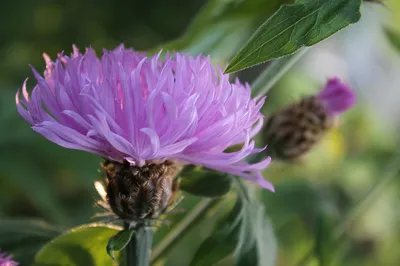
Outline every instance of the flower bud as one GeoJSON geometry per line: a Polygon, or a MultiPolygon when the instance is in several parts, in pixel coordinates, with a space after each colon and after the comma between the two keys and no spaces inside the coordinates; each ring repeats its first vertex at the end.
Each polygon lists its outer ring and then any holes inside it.
{"type": "Polygon", "coordinates": [[[334,126],[339,114],[343,113],[355,104],[355,96],[348,86],[340,82],[339,78],[332,78],[327,83],[325,87],[319,94],[303,98],[298,102],[290,105],[278,111],[270,116],[266,122],[263,135],[265,143],[269,143],[268,150],[277,158],[283,160],[293,160],[303,155],[313,147],[323,136],[325,132],[334,126]]]}

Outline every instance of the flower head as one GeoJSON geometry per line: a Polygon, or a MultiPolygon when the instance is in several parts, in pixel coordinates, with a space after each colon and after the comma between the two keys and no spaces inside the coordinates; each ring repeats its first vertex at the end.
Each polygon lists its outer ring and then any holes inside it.
{"type": "Polygon", "coordinates": [[[6,255],[8,254],[2,253],[0,251],[0,266],[17,266],[20,264],[18,263],[13,260],[11,255],[6,255]]]}
{"type": "Polygon", "coordinates": [[[284,160],[291,160],[296,159],[304,154],[312,148],[335,123],[337,116],[346,111],[354,105],[356,101],[355,95],[347,85],[343,83],[337,78],[331,78],[327,83],[323,89],[316,95],[305,97],[298,102],[279,110],[268,118],[265,126],[263,135],[265,142],[269,144],[269,150],[278,158],[284,160]]]}
{"type": "Polygon", "coordinates": [[[105,51],[100,59],[90,47],[82,55],[75,46],[70,57],[60,53],[55,63],[45,54],[46,67],[44,78],[32,67],[37,83],[30,98],[24,81],[21,98],[17,92],[16,99],[18,111],[23,118],[31,124],[33,129],[54,143],[67,148],[87,151],[117,162],[127,162],[132,166],[141,167],[147,163],[162,162],[167,160],[199,165],[240,176],[255,182],[273,191],[272,185],[261,176],[260,170],[266,168],[270,161],[269,157],[256,164],[248,164],[243,161],[248,156],[263,150],[255,148],[255,143],[251,139],[262,127],[263,117],[260,111],[265,99],[251,99],[250,88],[247,84],[243,85],[237,80],[231,84],[228,75],[224,75],[220,68],[214,68],[207,57],[199,56],[195,58],[178,53],[161,58],[160,54],[149,57],[121,46],[112,51],[105,51]],[[243,142],[243,148],[236,152],[225,152],[226,148],[243,142]]]}

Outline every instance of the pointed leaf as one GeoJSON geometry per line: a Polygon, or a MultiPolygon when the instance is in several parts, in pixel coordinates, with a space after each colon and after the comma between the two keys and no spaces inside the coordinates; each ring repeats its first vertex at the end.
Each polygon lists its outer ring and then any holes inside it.
{"type": "Polygon", "coordinates": [[[107,252],[112,259],[115,259],[114,255],[114,251],[120,251],[126,247],[126,246],[130,241],[134,233],[134,230],[126,230],[126,229],[119,232],[115,235],[110,238],[109,240],[106,248],[107,252]]]}
{"type": "Polygon", "coordinates": [[[108,255],[105,249],[110,238],[122,229],[120,227],[104,224],[96,223],[81,226],[70,230],[45,245],[36,255],[34,265],[40,266],[42,265],[65,266],[83,265],[88,266],[107,266],[112,265],[112,260],[108,255]]]}
{"type": "Polygon", "coordinates": [[[254,66],[272,59],[277,58],[294,53],[303,46],[310,46],[317,43],[330,36],[339,30],[353,23],[357,22],[360,18],[360,10],[361,0],[303,0],[291,5],[283,5],[278,11],[262,24],[250,39],[232,60],[225,71],[227,73],[235,72],[250,67],[254,66]]]}

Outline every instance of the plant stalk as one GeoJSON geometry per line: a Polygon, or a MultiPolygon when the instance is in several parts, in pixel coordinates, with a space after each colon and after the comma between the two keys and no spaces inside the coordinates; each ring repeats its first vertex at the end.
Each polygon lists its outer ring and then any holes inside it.
{"type": "MultiPolygon", "coordinates": [[[[126,247],[125,251],[126,261],[126,266],[150,266],[150,257],[152,245],[153,237],[153,231],[152,227],[143,224],[139,224],[135,229],[135,232],[130,241],[126,247]]],[[[129,230],[129,224],[125,224],[125,228],[129,230]]]]}

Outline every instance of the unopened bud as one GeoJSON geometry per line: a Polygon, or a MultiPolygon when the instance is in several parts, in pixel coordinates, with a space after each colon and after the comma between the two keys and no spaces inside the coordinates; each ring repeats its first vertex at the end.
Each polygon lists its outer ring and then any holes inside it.
{"type": "Polygon", "coordinates": [[[280,110],[273,114],[267,119],[264,130],[264,140],[268,145],[268,151],[277,158],[283,160],[293,160],[303,155],[313,147],[323,136],[326,131],[334,126],[339,114],[343,113],[355,104],[355,96],[348,86],[342,83],[336,77],[329,80],[325,87],[319,94],[303,98],[298,102],[290,105],[280,110]]]}

